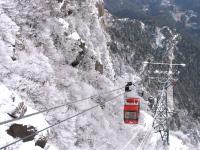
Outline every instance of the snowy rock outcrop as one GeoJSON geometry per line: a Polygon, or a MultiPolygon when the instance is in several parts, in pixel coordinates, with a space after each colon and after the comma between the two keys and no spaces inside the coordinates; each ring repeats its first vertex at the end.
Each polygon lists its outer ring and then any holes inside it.
{"type": "MultiPolygon", "coordinates": [[[[1,131],[0,138],[0,145],[1,147],[6,145],[18,139],[15,138],[18,137],[22,138],[26,136],[32,135],[33,133],[49,126],[49,125],[46,121],[44,116],[40,114],[31,118],[27,118],[13,122],[3,125],[1,125],[0,130],[1,131]]],[[[9,114],[19,106],[17,105],[23,102],[21,98],[14,91],[10,90],[2,84],[0,84],[0,122],[6,121],[12,119],[13,119],[9,114]]],[[[23,141],[9,147],[9,148],[14,149],[23,149],[22,146],[25,149],[23,142],[27,142],[26,144],[26,148],[31,149],[41,149],[40,147],[36,146],[35,147],[35,142],[39,140],[42,137],[48,137],[50,130],[47,130],[23,140],[23,141]]],[[[25,115],[37,112],[37,111],[28,106],[25,115]]],[[[48,143],[45,145],[50,149],[56,149],[48,143]]]]}
{"type": "MultiPolygon", "coordinates": [[[[121,87],[129,80],[134,81],[140,80],[134,69],[129,65],[122,67],[123,74],[120,78],[117,70],[116,72],[117,63],[123,62],[119,55],[110,51],[109,43],[111,42],[111,38],[105,30],[107,26],[102,1],[96,0],[38,0],[1,0],[0,7],[0,80],[3,93],[0,102],[1,122],[11,118],[10,114],[14,112],[22,101],[26,106],[28,111],[23,111],[14,116],[26,115],[31,113],[78,100],[95,95],[99,95],[86,101],[72,104],[43,114],[17,121],[14,123],[26,128],[32,126],[39,131],[50,125],[53,125],[87,109],[112,98],[123,92],[122,90],[116,91],[111,94],[104,95],[103,93],[121,87]],[[10,97],[13,90],[17,93],[15,102],[10,97]],[[113,54],[121,59],[113,61],[113,54]]],[[[11,146],[10,149],[20,150],[27,149],[44,149],[48,150],[52,149],[67,150],[96,150],[137,149],[146,133],[150,131],[150,127],[152,120],[151,114],[148,110],[147,104],[143,101],[143,110],[141,113],[141,121],[139,125],[134,126],[124,125],[123,120],[123,96],[121,95],[112,102],[106,103],[104,107],[95,109],[57,125],[50,130],[46,130],[35,136],[33,140],[24,143],[20,142],[11,146]],[[42,141],[48,141],[45,147],[42,141]]],[[[11,143],[14,139],[5,132],[12,126],[10,123],[0,127],[0,146],[11,143]],[[1,140],[5,137],[7,140],[1,140]]],[[[156,134],[152,133],[150,136],[151,141],[148,146],[152,149],[159,148],[163,149],[160,139],[156,134]]],[[[141,33],[145,32],[146,26],[139,21],[135,21],[141,33]]],[[[177,136],[173,136],[180,144],[183,140],[177,136]]],[[[184,145],[179,144],[178,148],[185,148],[184,145]]],[[[124,46],[117,42],[119,48],[124,46]]],[[[189,142],[185,141],[187,147],[189,142]]],[[[126,47],[130,52],[131,48],[126,47]]],[[[141,65],[138,62],[137,66],[141,65]]]]}

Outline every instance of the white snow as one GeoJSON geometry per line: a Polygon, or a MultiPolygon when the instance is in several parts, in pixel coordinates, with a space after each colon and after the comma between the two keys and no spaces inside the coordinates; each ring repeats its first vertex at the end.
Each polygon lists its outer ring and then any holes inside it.
{"type": "Polygon", "coordinates": [[[145,24],[144,23],[140,21],[141,27],[144,32],[145,29],[145,24]]]}
{"type": "Polygon", "coordinates": [[[160,47],[162,48],[163,46],[162,42],[165,38],[166,37],[162,34],[161,29],[162,28],[156,27],[156,34],[157,32],[156,39],[156,46],[157,48],[160,47]]]}
{"type": "Polygon", "coordinates": [[[0,19],[1,21],[0,26],[0,30],[1,38],[4,38],[2,39],[12,44],[15,44],[15,40],[16,38],[15,39],[16,34],[19,29],[20,28],[16,25],[17,24],[10,19],[12,18],[9,18],[6,14],[2,13],[1,12],[1,7],[0,10],[0,19]]]}
{"type": "MultiPolygon", "coordinates": [[[[15,109],[22,100],[14,91],[10,90],[2,84],[0,84],[0,122],[6,121],[12,119],[8,114],[15,110],[15,109]]],[[[17,124],[30,125],[36,127],[37,130],[41,130],[50,125],[46,122],[46,121],[44,116],[41,114],[35,116],[27,118],[17,121],[5,124],[6,125],[1,125],[0,132],[1,130],[0,139],[0,146],[4,146],[12,141],[18,140],[16,139],[18,138],[13,138],[9,135],[8,135],[6,131],[9,127],[11,125],[15,123],[17,124]]],[[[31,149],[42,149],[37,146],[35,146],[35,141],[32,141],[28,142],[24,142],[26,143],[20,142],[18,145],[18,143],[10,147],[12,147],[16,149],[16,150],[19,149],[19,150],[26,149],[28,146],[30,150],[31,149]],[[17,146],[18,148],[15,147],[17,146]]],[[[35,110],[29,107],[27,107],[27,111],[25,114],[25,115],[37,112],[35,110]]],[[[48,130],[46,131],[44,131],[38,134],[35,138],[36,139],[40,136],[38,135],[48,136],[49,132],[48,130]]]]}
{"type": "Polygon", "coordinates": [[[64,20],[63,18],[59,18],[59,21],[62,25],[65,30],[68,30],[69,28],[69,23],[64,20]]]}
{"type": "Polygon", "coordinates": [[[75,40],[79,40],[80,38],[79,34],[76,32],[74,32],[67,37],[75,40]]]}
{"type": "Polygon", "coordinates": [[[20,146],[19,149],[20,150],[27,150],[31,148],[34,148],[34,150],[42,150],[44,149],[38,146],[37,145],[36,147],[34,142],[26,142],[20,146]]]}
{"type": "Polygon", "coordinates": [[[170,142],[169,150],[189,150],[190,148],[185,145],[184,145],[183,141],[174,136],[171,135],[169,138],[170,139],[169,143],[170,142]]]}
{"type": "Polygon", "coordinates": [[[142,9],[144,12],[148,12],[149,10],[149,5],[144,5],[142,9]]]}
{"type": "MultiPolygon", "coordinates": [[[[33,0],[35,1],[20,0],[1,0],[0,3],[0,121],[4,121],[12,118],[6,113],[13,111],[20,102],[24,102],[28,108],[26,114],[37,112],[39,110],[82,99],[100,93],[99,100],[107,100],[124,91],[121,90],[114,92],[110,95],[102,95],[102,93],[121,87],[127,81],[137,81],[140,79],[130,66],[122,66],[128,68],[129,72],[124,72],[121,77],[114,81],[115,72],[113,68],[114,65],[107,44],[111,40],[109,36],[105,31],[98,17],[98,12],[95,5],[98,0],[78,1],[64,1],[58,5],[56,1],[33,0]],[[80,52],[84,52],[83,57],[75,68],[70,64],[77,59],[80,52]],[[98,60],[103,66],[103,75],[95,70],[95,64],[98,60]],[[72,9],[74,15],[66,15],[65,12],[58,11],[57,7],[62,7],[63,10],[72,9]],[[80,41],[84,41],[87,46],[81,49],[80,41]],[[11,58],[15,53],[16,59],[14,62],[11,58]],[[13,103],[12,96],[16,97],[13,103]]],[[[151,112],[149,112],[146,102],[142,101],[142,108],[140,122],[138,125],[125,125],[123,122],[123,106],[124,98],[122,96],[107,104],[104,109],[99,108],[67,121],[49,130],[43,132],[36,136],[35,141],[41,135],[50,135],[45,150],[57,149],[64,150],[101,150],[136,149],[139,145],[145,134],[149,131],[152,121],[151,112]]],[[[49,125],[78,113],[97,104],[96,98],[86,101],[74,104],[43,114],[17,121],[16,123],[35,126],[39,131],[49,125]]],[[[0,147],[16,140],[7,134],[6,131],[12,123],[0,126],[0,147]]],[[[36,145],[34,140],[26,143],[20,142],[10,147],[9,150],[42,149],[36,145]]],[[[151,134],[150,138],[147,142],[150,149],[155,149],[157,143],[161,143],[159,135],[151,134]]],[[[156,43],[158,47],[162,47],[162,40],[165,38],[159,29],[157,29],[156,43]]],[[[141,23],[141,29],[146,27],[141,23]]],[[[136,90],[133,96],[138,96],[136,90]]],[[[122,19],[124,22],[128,19],[122,19]]],[[[178,141],[179,145],[182,142],[178,141]]]]}
{"type": "Polygon", "coordinates": [[[161,5],[161,6],[168,7],[172,5],[170,0],[162,0],[161,5]]]}
{"type": "Polygon", "coordinates": [[[35,150],[59,150],[57,148],[52,145],[48,144],[47,145],[44,149],[38,146],[37,145],[36,147],[34,142],[27,142],[23,144],[19,147],[19,150],[30,150],[28,149],[35,150]],[[34,149],[31,149],[32,148],[34,149]]]}

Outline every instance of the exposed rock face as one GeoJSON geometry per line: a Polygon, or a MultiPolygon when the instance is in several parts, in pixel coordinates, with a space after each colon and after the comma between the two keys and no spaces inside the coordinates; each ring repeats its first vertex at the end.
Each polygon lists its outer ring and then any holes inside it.
{"type": "MultiPolygon", "coordinates": [[[[8,147],[5,149],[24,149],[24,147],[28,147],[31,149],[36,149],[35,142],[38,138],[43,136],[47,137],[49,131],[47,130],[40,133],[36,136],[37,132],[37,131],[45,128],[49,125],[42,114],[38,114],[35,116],[33,116],[21,119],[22,120],[18,119],[16,120],[12,118],[17,118],[22,117],[25,113],[30,114],[37,112],[37,111],[28,106],[27,103],[22,100],[15,91],[9,89],[4,85],[0,82],[0,121],[1,123],[5,121],[11,121],[10,123],[5,123],[1,124],[0,131],[1,131],[0,138],[0,146],[1,148],[19,139],[23,140],[23,142],[20,141],[20,142],[16,144],[12,144],[8,147]],[[15,124],[10,120],[15,120],[15,124]]],[[[49,148],[54,148],[48,142],[47,144],[49,148]]]]}
{"type": "Polygon", "coordinates": [[[27,108],[27,106],[23,103],[25,102],[20,102],[22,103],[19,103],[16,109],[11,113],[9,113],[10,116],[14,118],[18,118],[24,116],[25,112],[26,114],[27,108]]]}
{"type": "Polygon", "coordinates": [[[20,124],[12,124],[8,130],[7,129],[7,133],[15,138],[20,137],[18,138],[23,138],[27,136],[31,136],[27,138],[22,141],[25,142],[33,140],[36,135],[37,134],[33,134],[37,131],[33,126],[29,126],[20,124]]]}
{"type": "Polygon", "coordinates": [[[41,147],[42,148],[44,148],[47,142],[47,138],[45,137],[41,137],[36,141],[35,145],[37,145],[41,147]]]}
{"type": "Polygon", "coordinates": [[[98,16],[100,17],[104,16],[105,12],[104,7],[104,3],[100,1],[96,3],[96,7],[98,8],[98,16]]]}
{"type": "Polygon", "coordinates": [[[103,65],[99,63],[101,62],[96,61],[95,66],[95,70],[101,72],[99,73],[103,74],[103,65]]]}

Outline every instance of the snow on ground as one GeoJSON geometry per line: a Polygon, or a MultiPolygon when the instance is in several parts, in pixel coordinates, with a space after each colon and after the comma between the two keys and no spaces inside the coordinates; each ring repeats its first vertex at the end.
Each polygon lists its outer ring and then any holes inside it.
{"type": "Polygon", "coordinates": [[[141,28],[144,32],[145,28],[145,24],[142,22],[140,22],[141,26],[141,28]]]}
{"type": "Polygon", "coordinates": [[[67,30],[69,29],[69,23],[64,20],[63,18],[59,18],[59,22],[63,25],[64,29],[67,30]]]}
{"type": "Polygon", "coordinates": [[[143,10],[144,12],[148,12],[149,10],[149,5],[143,5],[142,11],[143,10]]]}
{"type": "Polygon", "coordinates": [[[171,135],[169,138],[170,138],[170,142],[169,140],[170,143],[169,150],[181,150],[181,149],[185,150],[189,150],[190,148],[185,145],[184,146],[184,142],[176,137],[171,135]]]}
{"type": "Polygon", "coordinates": [[[75,40],[79,40],[80,38],[79,34],[76,32],[74,32],[67,37],[75,40]]]}
{"type": "MultiPolygon", "coordinates": [[[[19,150],[30,150],[28,149],[35,150],[44,150],[44,149],[38,146],[37,145],[36,147],[34,142],[27,142],[23,144],[19,147],[19,150]]],[[[45,150],[59,150],[57,148],[52,145],[48,144],[47,144],[45,148],[45,150]]]]}
{"type": "MultiPolygon", "coordinates": [[[[0,84],[0,122],[6,121],[12,119],[8,114],[13,112],[20,102],[24,102],[23,101],[14,91],[10,90],[5,86],[2,84],[0,84]]],[[[14,138],[7,134],[6,130],[10,128],[8,127],[15,123],[17,124],[21,124],[25,125],[32,126],[36,127],[37,130],[41,130],[49,126],[49,125],[46,121],[44,116],[40,114],[30,118],[26,118],[21,120],[10,123],[4,124],[6,125],[1,125],[0,130],[1,134],[0,135],[0,147],[4,146],[7,144],[11,143],[11,141],[14,141],[18,139],[19,138],[14,138]]],[[[29,149],[41,149],[40,147],[36,146],[35,145],[35,141],[31,141],[26,143],[20,142],[16,145],[10,146],[12,148],[21,150],[26,148],[29,147],[29,149]]],[[[34,138],[36,139],[40,136],[38,135],[48,136],[50,130],[48,130],[40,133],[34,138]]],[[[37,112],[37,111],[29,107],[27,107],[27,111],[25,114],[25,115],[37,112]]],[[[52,145],[49,145],[49,149],[51,146],[52,145]]]]}
{"type": "MultiPolygon", "coordinates": [[[[110,99],[124,90],[114,92],[110,95],[104,95],[101,93],[121,87],[127,81],[136,81],[137,76],[128,72],[121,76],[124,78],[114,82],[115,74],[109,49],[107,48],[107,44],[110,40],[109,35],[106,34],[102,25],[98,19],[98,13],[95,5],[98,0],[78,1],[63,1],[62,5],[54,1],[49,1],[37,0],[33,1],[21,0],[22,1],[14,0],[10,1],[6,0],[1,0],[0,5],[0,82],[0,121],[11,119],[7,113],[12,111],[21,101],[28,105],[28,110],[25,114],[30,114],[39,110],[82,99],[100,93],[99,99],[102,101],[110,99]],[[103,73],[101,74],[94,68],[97,61],[101,63],[103,67],[103,73]],[[72,9],[72,15],[67,14],[68,7],[72,9]],[[63,10],[58,12],[57,7],[63,10]],[[11,98],[15,95],[15,101],[11,98]],[[81,43],[84,39],[85,45],[81,43]],[[74,62],[79,64],[73,66],[74,62]],[[15,56],[16,60],[11,57],[15,56]]],[[[43,135],[49,134],[50,137],[47,144],[46,149],[56,149],[53,144],[61,150],[105,150],[136,149],[139,145],[149,128],[152,121],[151,113],[147,110],[148,105],[144,102],[141,113],[141,120],[139,125],[125,125],[123,122],[123,95],[113,101],[106,104],[104,109],[99,107],[94,110],[60,124],[49,131],[42,132],[43,135]]],[[[97,97],[89,100],[51,111],[45,114],[32,117],[16,122],[34,126],[39,130],[47,126],[67,118],[95,105],[98,104],[97,97]]],[[[8,129],[10,124],[0,126],[0,145],[2,146],[15,140],[4,131],[8,129]]],[[[39,147],[35,146],[33,141],[22,144],[22,141],[9,149],[42,149],[39,147]]],[[[162,41],[164,37],[158,28],[156,40],[157,46],[162,46],[162,41]]],[[[161,143],[159,137],[151,144],[156,144],[157,141],[161,143]]],[[[127,19],[122,20],[127,21],[127,19]]]]}
{"type": "Polygon", "coordinates": [[[166,37],[162,34],[161,29],[162,28],[156,27],[156,34],[157,32],[156,39],[156,46],[157,48],[160,47],[162,48],[163,46],[162,42],[165,38],[166,37]]]}
{"type": "Polygon", "coordinates": [[[170,0],[162,0],[161,5],[161,6],[168,7],[172,5],[172,4],[170,0]]]}

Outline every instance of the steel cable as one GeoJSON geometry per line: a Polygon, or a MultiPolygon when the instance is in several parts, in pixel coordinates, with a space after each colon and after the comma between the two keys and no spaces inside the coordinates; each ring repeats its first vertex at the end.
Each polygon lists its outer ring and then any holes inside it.
{"type": "MultiPolygon", "coordinates": [[[[98,107],[99,105],[100,107],[99,103],[98,105],[96,105],[87,109],[86,109],[79,113],[67,118],[63,120],[59,121],[58,122],[43,129],[35,132],[25,137],[10,143],[2,147],[0,147],[0,149],[4,149],[12,145],[24,140],[33,136],[41,132],[53,127],[66,121],[78,116],[91,110],[98,107]]],[[[120,96],[124,94],[124,92],[120,94],[119,94],[116,96],[104,102],[106,103],[111,101],[120,96]]]]}
{"type": "MultiPolygon", "coordinates": [[[[100,94],[99,95],[95,95],[79,100],[73,102],[69,102],[64,104],[53,107],[43,110],[33,113],[17,118],[11,119],[6,121],[0,122],[0,125],[2,125],[12,122],[20,120],[26,118],[39,114],[53,110],[59,108],[70,105],[76,103],[88,100],[88,99],[99,96],[100,94]]],[[[125,87],[124,85],[123,87],[116,89],[106,92],[103,93],[103,95],[108,94],[121,89],[125,87]]]]}

